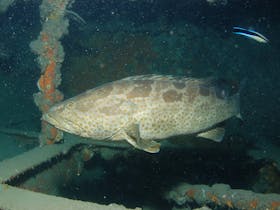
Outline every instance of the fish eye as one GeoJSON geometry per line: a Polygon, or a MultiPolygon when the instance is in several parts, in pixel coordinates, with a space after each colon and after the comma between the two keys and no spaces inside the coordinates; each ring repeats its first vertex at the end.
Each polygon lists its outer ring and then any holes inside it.
{"type": "Polygon", "coordinates": [[[216,88],[215,90],[216,96],[217,98],[222,99],[226,99],[228,95],[227,90],[223,89],[216,88]]]}

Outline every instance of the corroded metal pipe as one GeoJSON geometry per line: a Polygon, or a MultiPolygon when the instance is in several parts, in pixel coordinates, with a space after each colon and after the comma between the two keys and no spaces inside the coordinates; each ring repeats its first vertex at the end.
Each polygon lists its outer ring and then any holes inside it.
{"type": "Polygon", "coordinates": [[[191,204],[196,204],[200,206],[207,205],[216,206],[220,206],[225,207],[231,209],[239,209],[270,210],[276,210],[280,209],[280,194],[265,194],[255,193],[251,191],[245,190],[235,189],[231,189],[229,185],[221,184],[216,184],[212,186],[204,185],[199,185],[181,184],[176,187],[166,194],[166,198],[171,201],[175,201],[178,205],[191,204]]]}
{"type": "MultiPolygon", "coordinates": [[[[38,63],[41,69],[41,75],[37,84],[39,91],[38,93],[34,94],[34,101],[43,114],[44,113],[49,110],[50,107],[63,99],[63,94],[57,89],[61,82],[61,75],[60,71],[61,65],[64,59],[64,54],[63,47],[60,40],[63,36],[68,33],[69,20],[66,18],[67,8],[71,7],[74,1],[72,0],[43,0],[40,6],[40,16],[42,24],[42,29],[37,39],[30,44],[31,49],[38,55],[38,63]]],[[[45,122],[42,122],[42,128],[40,138],[40,144],[51,144],[62,139],[62,132],[45,122]]]]}

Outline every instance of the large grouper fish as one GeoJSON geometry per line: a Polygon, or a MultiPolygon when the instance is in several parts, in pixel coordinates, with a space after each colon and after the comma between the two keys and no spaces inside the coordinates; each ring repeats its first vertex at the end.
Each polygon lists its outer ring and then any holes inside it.
{"type": "Polygon", "coordinates": [[[222,140],[224,133],[224,129],[219,125],[226,120],[234,116],[240,116],[239,99],[239,93],[238,88],[233,88],[233,83],[222,79],[216,79],[210,78],[204,79],[200,79],[184,77],[177,77],[162,75],[143,75],[129,77],[94,88],[72,98],[66,100],[53,106],[42,118],[59,129],[73,134],[98,140],[110,140],[114,141],[125,140],[136,148],[151,153],[157,153],[160,149],[160,140],[173,136],[185,134],[189,134],[210,139],[218,142],[222,140]]]}

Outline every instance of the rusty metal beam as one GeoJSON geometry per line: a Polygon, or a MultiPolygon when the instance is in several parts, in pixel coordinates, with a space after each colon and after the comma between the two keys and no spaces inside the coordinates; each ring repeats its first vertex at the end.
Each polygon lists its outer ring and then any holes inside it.
{"type": "Polygon", "coordinates": [[[196,204],[200,206],[206,205],[217,206],[221,206],[230,209],[238,209],[243,210],[243,209],[266,210],[280,210],[280,194],[265,194],[255,193],[251,191],[238,189],[231,189],[229,185],[223,184],[216,184],[212,186],[204,185],[192,185],[184,183],[176,187],[166,194],[166,198],[171,201],[173,201],[179,205],[192,204],[196,204]]]}

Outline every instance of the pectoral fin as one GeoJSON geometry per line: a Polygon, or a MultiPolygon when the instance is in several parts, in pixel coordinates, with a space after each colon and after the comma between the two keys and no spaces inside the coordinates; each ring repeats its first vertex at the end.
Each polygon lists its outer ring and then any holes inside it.
{"type": "Polygon", "coordinates": [[[135,132],[137,144],[141,149],[147,152],[152,153],[158,153],[160,150],[160,146],[161,144],[153,140],[147,140],[141,139],[140,135],[139,124],[136,124],[134,128],[136,129],[136,132],[135,132]]]}
{"type": "Polygon", "coordinates": [[[140,149],[137,144],[135,139],[131,137],[131,136],[127,134],[125,130],[121,129],[120,130],[110,138],[113,140],[126,140],[128,143],[137,148],[140,149]]]}
{"type": "Polygon", "coordinates": [[[152,153],[158,153],[160,150],[160,146],[161,144],[153,140],[145,140],[141,139],[138,145],[142,148],[141,149],[147,152],[152,153]]]}
{"type": "Polygon", "coordinates": [[[155,153],[159,152],[160,148],[160,144],[155,141],[151,140],[144,140],[140,138],[139,130],[139,126],[137,125],[132,125],[129,130],[131,132],[127,133],[125,130],[121,129],[118,133],[118,135],[115,135],[113,139],[117,137],[119,140],[120,138],[125,140],[133,146],[138,149],[143,150],[150,153],[155,153]]]}
{"type": "Polygon", "coordinates": [[[200,137],[205,138],[212,140],[216,142],[221,142],[224,136],[225,130],[224,128],[220,127],[216,127],[216,128],[209,130],[205,132],[200,133],[196,136],[200,137]]]}

